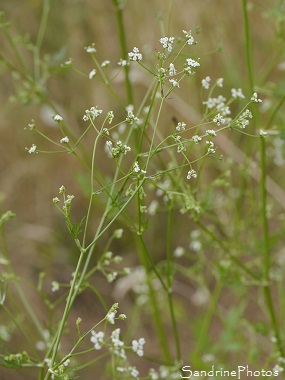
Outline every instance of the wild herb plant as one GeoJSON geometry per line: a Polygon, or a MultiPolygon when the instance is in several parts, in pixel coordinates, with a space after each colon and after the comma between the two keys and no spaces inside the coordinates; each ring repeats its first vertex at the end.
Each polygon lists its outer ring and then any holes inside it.
{"type": "MultiPolygon", "coordinates": [[[[203,72],[203,62],[196,50],[196,41],[204,36],[186,28],[174,34],[163,33],[151,53],[144,53],[141,46],[128,50],[123,18],[124,2],[114,0],[122,58],[117,62],[104,59],[105,53],[98,50],[95,43],[84,48],[94,67],[89,73],[82,73],[71,58],[54,68],[40,55],[51,3],[45,0],[41,25],[36,43],[27,42],[26,46],[33,56],[33,71],[29,66],[30,62],[12,37],[8,23],[2,19],[1,28],[17,59],[17,65],[2,56],[3,63],[24,86],[15,97],[23,103],[39,102],[50,107],[58,133],[57,139],[44,132],[39,123],[32,120],[26,129],[32,133],[31,145],[25,149],[34,161],[41,154],[55,154],[68,160],[74,155],[89,181],[82,183],[82,190],[88,197],[84,217],[78,220],[73,208],[77,195],[62,182],[57,185],[58,190],[51,202],[62,216],[77,253],[76,263],[69,284],[55,278],[50,285],[56,299],[45,291],[44,274],[34,288],[49,311],[46,320],[39,317],[22,288],[26,280],[19,278],[13,267],[5,234],[5,223],[16,216],[10,211],[2,213],[0,224],[2,236],[1,259],[1,307],[26,347],[21,352],[6,348],[0,358],[1,366],[12,369],[31,368],[39,380],[77,378],[88,366],[99,376],[115,379],[181,379],[183,364],[198,369],[210,369],[214,363],[229,368],[239,362],[228,363],[227,353],[242,352],[248,339],[248,360],[255,368],[262,359],[264,368],[281,372],[285,361],[281,318],[273,294],[276,288],[282,288],[282,274],[274,277],[273,243],[270,235],[267,184],[267,142],[271,137],[270,127],[284,101],[284,95],[272,112],[267,123],[263,122],[259,111],[262,101],[257,93],[253,75],[247,2],[242,0],[249,96],[245,95],[242,88],[234,88],[221,77],[211,78],[206,72],[202,77],[200,91],[202,117],[193,123],[185,108],[185,118],[173,118],[167,125],[165,118],[173,98],[184,85],[191,86],[197,72],[203,72]],[[46,84],[53,71],[64,71],[66,76],[72,69],[89,78],[92,83],[101,81],[116,101],[116,109],[103,109],[100,98],[82,110],[82,133],[78,134],[71,129],[63,113],[56,108],[46,94],[46,84]],[[229,139],[238,134],[244,135],[260,156],[253,160],[257,168],[260,193],[257,211],[247,222],[241,220],[247,213],[242,198],[251,196],[247,178],[252,175],[252,166],[240,169],[240,184],[235,187],[232,158],[222,155],[219,146],[222,137],[229,139]],[[119,303],[110,304],[92,282],[99,274],[120,293],[120,285],[134,289],[133,316],[118,312],[119,303]],[[75,323],[71,323],[70,316],[78,299],[89,289],[99,301],[105,317],[98,319],[87,316],[94,321],[84,332],[81,327],[86,316],[78,315],[75,323]],[[197,287],[193,303],[207,306],[203,316],[193,317],[187,303],[182,303],[179,298],[181,278],[197,287]],[[124,264],[124,257],[113,252],[117,240],[124,241],[126,233],[131,239],[139,268],[130,268],[124,264]],[[135,324],[134,318],[144,318],[150,318],[151,342],[143,336],[130,336],[125,326],[135,324]],[[156,254],[150,232],[158,215],[164,228],[162,254],[156,254]],[[251,322],[245,312],[256,291],[258,295],[257,305],[262,313],[266,310],[266,320],[251,322]],[[219,306],[221,295],[230,287],[238,304],[225,311],[219,306]],[[144,94],[136,95],[136,84],[131,77],[132,66],[136,68],[147,85],[144,94]],[[179,243],[185,226],[191,226],[189,248],[179,243]],[[222,324],[221,337],[211,336],[211,326],[222,324]],[[123,75],[124,97],[113,83],[123,75]],[[268,342],[264,351],[259,346],[259,335],[268,342]],[[233,214],[222,220],[224,209],[233,214]],[[222,165],[222,171],[210,170],[216,165],[222,165]],[[270,337],[275,346],[268,352],[270,337]],[[184,333],[191,338],[191,344],[185,341],[184,333]],[[156,346],[155,353],[151,352],[150,345],[156,346]],[[29,334],[32,325],[36,336],[29,334]],[[221,197],[228,191],[228,199],[221,197]]],[[[2,341],[9,340],[9,332],[1,331],[2,341]]]]}

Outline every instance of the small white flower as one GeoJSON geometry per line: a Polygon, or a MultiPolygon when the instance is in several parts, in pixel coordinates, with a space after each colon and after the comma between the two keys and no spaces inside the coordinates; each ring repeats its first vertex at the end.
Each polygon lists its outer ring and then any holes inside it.
{"type": "Polygon", "coordinates": [[[259,136],[261,137],[265,137],[267,134],[267,132],[262,130],[259,131],[259,136]]]}
{"type": "Polygon", "coordinates": [[[284,371],[284,368],[282,367],[278,364],[276,364],[273,369],[272,371],[274,372],[278,372],[278,374],[284,371]]]}
{"type": "Polygon", "coordinates": [[[225,79],[221,78],[218,78],[216,82],[217,86],[219,87],[223,87],[223,80],[225,79]]]}
{"type": "Polygon", "coordinates": [[[63,121],[63,117],[58,114],[57,114],[53,116],[53,120],[57,122],[63,121]]]}
{"type": "Polygon", "coordinates": [[[92,330],[91,332],[92,336],[90,339],[91,343],[93,343],[96,350],[100,350],[102,348],[102,344],[104,339],[104,332],[101,331],[97,333],[96,332],[92,330]]]}
{"type": "Polygon", "coordinates": [[[60,143],[68,143],[69,142],[69,138],[67,136],[63,137],[60,141],[60,143]]]}
{"type": "Polygon", "coordinates": [[[98,117],[104,111],[100,110],[97,106],[95,107],[91,107],[90,110],[85,110],[85,115],[83,116],[83,120],[86,121],[91,120],[89,121],[94,121],[94,119],[98,117]]]}
{"type": "Polygon", "coordinates": [[[95,76],[97,72],[96,69],[93,69],[89,74],[89,79],[91,79],[95,76]]]}
{"type": "Polygon", "coordinates": [[[211,79],[210,76],[205,77],[207,78],[202,79],[201,83],[203,88],[207,90],[208,88],[209,90],[210,84],[211,79]]]}
{"type": "Polygon", "coordinates": [[[244,99],[245,97],[242,92],[241,88],[235,89],[236,88],[232,88],[231,91],[232,96],[234,99],[241,98],[239,99],[244,99]]]}
{"type": "Polygon", "coordinates": [[[169,81],[173,87],[178,87],[179,89],[180,86],[178,81],[174,79],[169,79],[169,81]]]}
{"type": "Polygon", "coordinates": [[[217,124],[219,126],[220,124],[224,124],[226,120],[224,118],[219,112],[213,119],[213,122],[217,124]]]}
{"type": "Polygon", "coordinates": [[[167,49],[169,53],[170,52],[172,51],[172,49],[175,38],[173,37],[164,37],[159,40],[160,42],[163,46],[163,48],[167,49]]]}
{"type": "Polygon", "coordinates": [[[214,143],[211,141],[206,141],[207,150],[207,154],[213,154],[217,151],[216,150],[214,146],[214,143]]]}
{"type": "Polygon", "coordinates": [[[62,185],[59,189],[59,193],[61,194],[65,194],[66,190],[64,186],[62,185]]]}
{"type": "Polygon", "coordinates": [[[253,102],[258,103],[262,102],[262,100],[257,98],[259,97],[258,96],[256,92],[252,95],[251,100],[253,102]]]}
{"type": "Polygon", "coordinates": [[[144,353],[143,348],[143,347],[145,343],[145,339],[143,338],[138,339],[140,340],[133,340],[132,343],[132,350],[136,353],[137,353],[138,356],[142,357],[144,353]]]}
{"type": "Polygon", "coordinates": [[[170,76],[172,76],[176,75],[177,72],[173,63],[170,63],[168,70],[170,76]]]}
{"type": "Polygon", "coordinates": [[[113,120],[114,116],[114,115],[113,111],[109,111],[107,114],[106,118],[109,124],[111,124],[113,120]]]}
{"type": "Polygon", "coordinates": [[[119,328],[115,330],[114,330],[111,335],[111,339],[114,347],[111,348],[111,350],[115,355],[124,359],[126,359],[126,356],[124,348],[123,349],[124,344],[125,343],[120,340],[120,330],[119,328]]]}
{"type": "Polygon", "coordinates": [[[53,203],[56,204],[60,202],[60,199],[58,197],[54,197],[53,199],[53,203]]]}
{"type": "Polygon", "coordinates": [[[142,59],[142,54],[140,53],[138,48],[136,47],[134,47],[133,50],[133,52],[128,53],[128,54],[130,61],[141,61],[142,59]]]}
{"type": "Polygon", "coordinates": [[[185,131],[186,123],[184,122],[178,122],[177,127],[176,125],[176,129],[179,133],[181,131],[185,131]]]}
{"type": "Polygon", "coordinates": [[[200,66],[200,63],[199,62],[194,60],[190,58],[188,58],[187,60],[186,58],[187,65],[191,67],[196,67],[200,66]]]}
{"type": "Polygon", "coordinates": [[[135,116],[132,110],[130,110],[126,112],[128,112],[128,114],[126,120],[128,122],[131,124],[135,123],[133,122],[138,122],[139,120],[139,118],[135,116]]]}
{"type": "Polygon", "coordinates": [[[51,288],[52,292],[55,292],[59,290],[59,283],[56,281],[52,281],[51,285],[52,283],[52,290],[51,288]]]}
{"type": "Polygon", "coordinates": [[[26,151],[27,149],[29,154],[38,153],[36,152],[37,146],[35,144],[32,144],[32,145],[29,149],[27,148],[26,147],[26,151]]]}
{"type": "Polygon", "coordinates": [[[140,168],[138,162],[136,161],[133,166],[133,171],[136,173],[140,172],[140,168]]]}
{"type": "Polygon", "coordinates": [[[195,144],[198,144],[200,140],[201,142],[202,138],[200,136],[196,135],[194,135],[192,138],[192,142],[193,140],[195,144]]]}
{"type": "Polygon", "coordinates": [[[191,45],[195,43],[193,42],[195,42],[193,37],[191,33],[191,31],[187,31],[183,30],[183,34],[184,33],[186,38],[187,44],[191,45]]]}
{"type": "Polygon", "coordinates": [[[213,130],[207,130],[206,132],[209,136],[214,137],[218,136],[217,135],[217,133],[213,130]]]}
{"type": "Polygon", "coordinates": [[[103,68],[107,67],[110,63],[110,61],[108,60],[106,60],[102,62],[101,67],[103,68]]]}
{"type": "Polygon", "coordinates": [[[185,249],[183,247],[179,246],[175,248],[174,252],[174,256],[177,258],[178,258],[184,255],[185,251],[185,249]]]}
{"type": "Polygon", "coordinates": [[[90,54],[93,53],[95,53],[97,51],[95,47],[95,43],[91,43],[93,44],[87,47],[85,47],[86,52],[90,54]]]}
{"type": "Polygon", "coordinates": [[[128,61],[127,60],[123,60],[121,57],[118,63],[118,65],[123,67],[128,65],[128,61]]]}
{"type": "Polygon", "coordinates": [[[110,324],[115,324],[115,317],[116,313],[115,312],[111,312],[107,314],[106,319],[110,324]]]}
{"type": "Polygon", "coordinates": [[[196,179],[197,177],[197,173],[196,171],[192,169],[193,170],[188,171],[187,175],[187,179],[190,180],[192,178],[196,179]]]}

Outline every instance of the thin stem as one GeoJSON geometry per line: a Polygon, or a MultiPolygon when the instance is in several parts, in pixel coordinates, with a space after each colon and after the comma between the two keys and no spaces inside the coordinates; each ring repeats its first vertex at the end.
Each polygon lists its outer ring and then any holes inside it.
{"type": "Polygon", "coordinates": [[[262,216],[263,239],[264,253],[264,277],[265,281],[264,292],[265,298],[272,327],[276,341],[276,345],[281,357],[283,357],[283,349],[279,332],[278,325],[271,292],[270,283],[270,269],[271,265],[270,254],[270,242],[268,221],[267,210],[267,201],[266,178],[266,157],[265,140],[262,136],[260,140],[261,164],[261,178],[260,182],[262,209],[261,208],[262,216]]]}
{"type": "MultiPolygon", "coordinates": [[[[121,50],[121,54],[123,59],[127,59],[127,51],[128,53],[126,42],[126,35],[124,27],[123,15],[123,11],[120,5],[118,0],[113,0],[113,3],[115,7],[117,23],[118,27],[119,37],[120,46],[121,50]]],[[[128,104],[133,104],[133,96],[132,87],[129,75],[129,66],[125,64],[124,68],[125,74],[125,81],[127,96],[127,100],[128,104]]]]}
{"type": "Polygon", "coordinates": [[[250,34],[249,21],[247,7],[247,0],[242,0],[242,6],[244,25],[245,43],[246,63],[248,80],[250,93],[253,94],[254,90],[254,84],[252,70],[252,61],[251,50],[252,52],[250,34]]]}

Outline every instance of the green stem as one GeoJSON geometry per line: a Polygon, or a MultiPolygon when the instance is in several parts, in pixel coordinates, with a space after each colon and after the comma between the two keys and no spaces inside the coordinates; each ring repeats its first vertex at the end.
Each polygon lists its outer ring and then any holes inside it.
{"type": "Polygon", "coordinates": [[[166,269],[168,291],[167,294],[169,307],[172,326],[175,341],[176,355],[176,360],[179,361],[181,360],[181,356],[180,341],[178,329],[176,319],[172,293],[173,273],[173,266],[174,264],[172,258],[171,242],[173,227],[173,200],[171,200],[171,204],[169,206],[168,218],[167,233],[167,250],[166,248],[167,256],[167,271],[166,269]]]}
{"type": "Polygon", "coordinates": [[[276,341],[276,346],[278,350],[281,357],[283,357],[283,349],[279,332],[278,323],[275,311],[271,292],[270,283],[270,269],[271,265],[270,254],[270,242],[268,221],[267,210],[267,201],[266,178],[266,158],[265,139],[261,136],[260,143],[261,167],[261,178],[260,182],[262,209],[261,208],[262,216],[263,237],[264,249],[264,277],[265,281],[264,292],[265,299],[272,327],[276,341]]]}
{"type": "MultiPolygon", "coordinates": [[[[152,284],[148,262],[150,259],[150,255],[148,251],[147,247],[142,236],[143,235],[138,235],[137,241],[138,245],[138,251],[140,255],[141,260],[146,272],[146,278],[148,289],[149,300],[152,308],[153,317],[158,338],[159,339],[160,347],[165,359],[168,363],[172,363],[171,355],[166,337],[167,335],[164,326],[163,327],[161,312],[158,307],[159,303],[157,299],[156,293],[154,289],[152,284]]],[[[152,262],[152,268],[155,272],[157,277],[158,275],[161,283],[161,278],[155,267],[152,262]]],[[[164,283],[162,283],[165,291],[166,289],[164,283]]]]}
{"type": "Polygon", "coordinates": [[[242,7],[244,24],[245,44],[246,61],[247,73],[248,78],[249,88],[251,95],[254,93],[254,84],[252,70],[252,60],[251,51],[252,51],[251,47],[250,30],[249,25],[249,21],[247,7],[247,0],[242,0],[242,7]]]}
{"type": "MultiPolygon", "coordinates": [[[[127,54],[128,52],[126,42],[126,36],[124,26],[123,15],[123,11],[120,5],[118,0],[113,0],[114,7],[115,7],[117,23],[118,27],[119,37],[120,46],[121,50],[121,54],[123,59],[127,59],[127,54]]],[[[133,96],[132,87],[129,75],[129,67],[127,64],[125,67],[124,65],[125,77],[125,81],[127,96],[127,100],[128,104],[133,104],[133,96]]]]}
{"type": "Polygon", "coordinates": [[[46,29],[48,17],[50,9],[50,0],[44,0],[42,15],[38,34],[34,52],[34,63],[35,77],[35,81],[39,80],[40,76],[40,51],[43,41],[44,36],[46,29]]]}

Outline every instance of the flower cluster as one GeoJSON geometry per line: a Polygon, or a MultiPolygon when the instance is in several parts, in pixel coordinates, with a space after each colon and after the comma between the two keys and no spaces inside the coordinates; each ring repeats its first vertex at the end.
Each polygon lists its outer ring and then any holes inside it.
{"type": "Polygon", "coordinates": [[[144,174],[146,174],[146,171],[140,168],[140,167],[137,161],[136,160],[133,166],[133,172],[137,173],[141,173],[140,172],[144,174]]]}
{"type": "Polygon", "coordinates": [[[210,85],[211,78],[209,77],[211,76],[209,76],[205,77],[204,79],[202,79],[201,83],[203,88],[205,89],[209,89],[210,85]]]}
{"type": "Polygon", "coordinates": [[[132,343],[132,350],[136,353],[137,353],[138,356],[142,357],[144,354],[143,347],[145,343],[145,339],[143,338],[138,339],[140,340],[133,340],[132,343]]]}
{"type": "Polygon", "coordinates": [[[30,154],[35,153],[39,153],[36,151],[37,147],[35,144],[31,144],[33,145],[29,148],[25,148],[28,152],[30,154]]]}
{"type": "Polygon", "coordinates": [[[131,124],[135,123],[133,122],[138,122],[139,120],[139,118],[135,116],[132,110],[128,110],[127,112],[128,112],[126,119],[126,121],[130,123],[131,124]]]}
{"type": "Polygon", "coordinates": [[[235,99],[244,99],[245,97],[242,92],[241,88],[237,89],[233,88],[231,90],[232,97],[235,99]]]}
{"type": "Polygon", "coordinates": [[[164,37],[160,39],[160,42],[165,50],[166,48],[168,52],[171,52],[173,47],[173,45],[175,38],[173,37],[164,37]]]}
{"type": "Polygon", "coordinates": [[[219,124],[224,124],[226,121],[224,117],[219,113],[213,118],[213,122],[217,124],[219,126],[221,125],[219,124]]]}
{"type": "Polygon", "coordinates": [[[253,116],[251,112],[248,109],[242,113],[233,124],[239,128],[244,129],[249,123],[249,118],[250,120],[253,116]]]}
{"type": "Polygon", "coordinates": [[[197,172],[195,170],[191,169],[192,170],[188,171],[187,176],[188,181],[189,179],[194,178],[194,179],[197,178],[197,172]]]}
{"type": "Polygon", "coordinates": [[[185,131],[186,125],[186,123],[184,122],[178,122],[177,126],[176,127],[176,131],[181,132],[181,131],[185,131]]]}
{"type": "Polygon", "coordinates": [[[214,146],[214,143],[211,141],[206,141],[207,151],[207,153],[208,155],[215,154],[216,150],[214,146]]]}
{"type": "Polygon", "coordinates": [[[191,31],[187,31],[183,30],[183,32],[184,34],[188,45],[192,45],[196,42],[195,41],[192,35],[191,31]]]}
{"type": "Polygon", "coordinates": [[[186,62],[184,66],[184,70],[183,70],[186,75],[190,75],[195,73],[191,70],[194,68],[200,66],[200,63],[191,58],[187,58],[189,59],[186,59],[186,62]]]}
{"type": "Polygon", "coordinates": [[[86,52],[90,54],[95,53],[97,52],[95,51],[97,51],[95,47],[95,43],[93,43],[89,46],[85,47],[86,52]]]}
{"type": "Polygon", "coordinates": [[[113,143],[111,141],[107,141],[106,144],[106,146],[109,151],[114,158],[117,158],[122,154],[126,155],[127,153],[127,152],[131,151],[131,148],[129,146],[125,145],[123,145],[121,141],[117,141],[115,147],[113,147],[113,143]]]}
{"type": "Polygon", "coordinates": [[[263,100],[259,99],[257,93],[256,92],[252,95],[251,100],[252,102],[257,103],[261,103],[262,101],[263,100]]]}
{"type": "Polygon", "coordinates": [[[93,343],[96,350],[100,350],[102,348],[102,344],[104,340],[104,337],[105,335],[103,331],[96,332],[92,330],[91,332],[91,336],[92,335],[90,339],[91,343],[93,343]]]}
{"type": "Polygon", "coordinates": [[[140,53],[138,48],[136,47],[134,47],[132,52],[128,53],[128,58],[129,56],[130,61],[141,61],[142,59],[142,54],[140,53]]]}
{"type": "Polygon", "coordinates": [[[103,111],[101,110],[96,106],[97,107],[92,107],[88,110],[89,109],[85,110],[85,116],[84,114],[83,119],[85,121],[89,121],[87,120],[93,121],[102,114],[103,111]]]}

